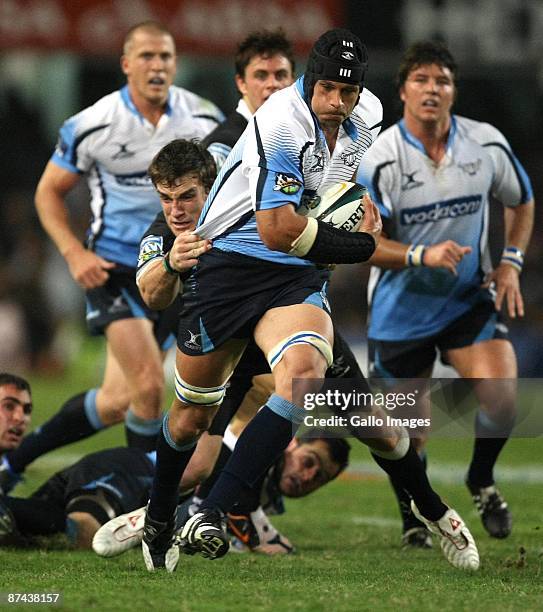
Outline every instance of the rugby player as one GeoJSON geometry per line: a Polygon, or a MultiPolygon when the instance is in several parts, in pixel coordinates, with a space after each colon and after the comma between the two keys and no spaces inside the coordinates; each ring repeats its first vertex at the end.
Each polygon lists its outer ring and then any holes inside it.
{"type": "MultiPolygon", "coordinates": [[[[369,186],[384,219],[384,234],[371,260],[373,266],[369,286],[371,313],[368,334],[371,377],[392,381],[404,378],[420,379],[430,377],[437,353],[464,378],[477,380],[473,386],[479,405],[475,426],[475,445],[465,481],[489,535],[500,539],[510,535],[512,524],[510,509],[494,482],[493,467],[513,428],[516,414],[516,356],[500,313],[503,306],[511,318],[525,314],[518,280],[533,226],[534,203],[530,181],[502,133],[491,125],[452,114],[456,93],[457,65],[446,47],[433,42],[419,42],[408,49],[398,70],[398,87],[403,106],[403,118],[381,135],[362,161],[358,179],[369,186]],[[505,245],[498,266],[491,268],[488,244],[489,195],[504,205],[505,245]]],[[[405,543],[424,546],[427,540],[425,528],[410,511],[410,496],[394,477],[390,478],[401,508],[405,543]]],[[[418,451],[423,452],[425,433],[417,441],[418,451]]]]}
{"type": "MultiPolygon", "coordinates": [[[[378,132],[382,113],[380,102],[362,86],[366,65],[366,51],[359,39],[346,30],[333,30],[323,35],[314,46],[304,78],[274,95],[261,106],[226,161],[207,200],[196,230],[198,240],[188,254],[199,261],[185,282],[176,356],[175,399],[164,420],[157,447],[157,467],[144,527],[143,552],[147,569],[176,569],[179,553],[174,534],[178,483],[194,451],[197,440],[208,427],[223,398],[227,382],[251,335],[268,359],[274,375],[275,392],[243,432],[233,454],[198,513],[185,524],[181,534],[185,551],[217,558],[228,551],[222,514],[243,498],[287,446],[305,413],[293,400],[292,379],[302,379],[305,391],[317,390],[332,357],[333,332],[325,295],[327,274],[313,264],[352,263],[367,260],[374,252],[382,224],[374,204],[366,197],[366,213],[359,233],[350,233],[299,215],[295,211],[301,200],[338,181],[351,179],[363,154],[378,132]],[[208,250],[206,239],[213,239],[213,248],[208,250]]],[[[379,437],[366,440],[380,466],[404,481],[431,529],[440,536],[447,559],[457,567],[478,568],[478,553],[471,535],[457,513],[446,506],[428,484],[423,466],[404,431],[386,430],[379,437]]],[[[163,266],[178,270],[178,253],[166,253],[163,266]]]]}
{"type": "Polygon", "coordinates": [[[160,336],[157,313],[150,310],[142,301],[135,283],[135,272],[141,236],[160,210],[160,202],[147,174],[147,167],[158,150],[174,138],[201,139],[220,123],[224,116],[212,103],[186,90],[173,85],[177,64],[175,43],[172,35],[161,23],[145,22],[132,27],[125,37],[121,66],[127,81],[126,85],[67,120],[61,128],[57,147],[38,184],[35,199],[41,223],[65,259],[75,281],[86,291],[87,323],[91,334],[106,334],[107,360],[102,386],[82,393],[66,402],[57,416],[32,440],[10,467],[18,473],[36,456],[52,448],[84,437],[103,427],[125,420],[128,443],[149,450],[154,448],[160,424],[164,387],[161,350],[167,349],[169,340],[160,336]],[[92,219],[84,246],[70,228],[65,198],[84,174],[91,193],[92,219]]]}
{"type": "Polygon", "coordinates": [[[245,129],[252,116],[273,93],[293,83],[295,71],[295,59],[290,42],[281,30],[274,31],[262,30],[248,35],[238,46],[235,58],[235,82],[241,97],[235,110],[229,114],[224,122],[203,139],[203,143],[214,157],[219,171],[233,147],[245,129]]]}

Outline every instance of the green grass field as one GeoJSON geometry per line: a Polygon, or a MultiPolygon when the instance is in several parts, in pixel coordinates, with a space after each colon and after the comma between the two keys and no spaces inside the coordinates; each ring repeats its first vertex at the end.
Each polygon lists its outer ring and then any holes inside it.
{"type": "MultiPolygon", "coordinates": [[[[435,440],[429,446],[429,460],[436,488],[469,524],[478,543],[482,562],[481,570],[473,574],[457,571],[444,560],[438,547],[431,551],[403,551],[399,546],[400,525],[392,495],[384,478],[374,470],[365,450],[353,441],[352,469],[345,476],[305,499],[287,502],[288,512],[272,522],[296,544],[298,553],[285,558],[267,558],[253,554],[232,554],[213,563],[201,558],[183,557],[175,574],[148,574],[138,549],[116,559],[102,559],[89,552],[59,550],[53,546],[41,551],[0,549],[0,592],[62,592],[62,606],[32,605],[33,609],[161,611],[220,610],[325,610],[452,610],[543,610],[543,442],[541,438],[512,440],[503,453],[500,464],[503,477],[500,485],[514,513],[514,533],[504,542],[486,537],[462,481],[462,472],[470,458],[470,440],[435,440]]],[[[78,361],[62,380],[34,379],[35,425],[48,418],[70,395],[97,383],[102,356],[100,345],[89,342],[78,361]]],[[[40,459],[27,471],[27,480],[15,492],[24,496],[67,461],[72,461],[85,452],[122,443],[123,431],[118,427],[82,443],[67,447],[40,459]]],[[[15,606],[2,603],[0,609],[7,610],[15,606]]]]}

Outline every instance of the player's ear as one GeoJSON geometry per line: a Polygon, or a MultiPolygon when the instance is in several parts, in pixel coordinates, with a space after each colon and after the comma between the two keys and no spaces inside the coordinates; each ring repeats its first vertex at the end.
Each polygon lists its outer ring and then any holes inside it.
{"type": "Polygon", "coordinates": [[[241,75],[237,74],[235,76],[235,81],[238,91],[240,92],[242,96],[246,95],[247,91],[247,87],[244,79],[241,75]]]}
{"type": "Polygon", "coordinates": [[[128,61],[127,56],[123,54],[120,59],[120,65],[122,72],[126,75],[128,75],[128,61]]]}

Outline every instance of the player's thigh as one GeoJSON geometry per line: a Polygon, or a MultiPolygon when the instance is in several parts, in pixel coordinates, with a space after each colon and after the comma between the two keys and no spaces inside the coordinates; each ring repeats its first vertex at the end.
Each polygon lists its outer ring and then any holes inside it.
{"type": "Polygon", "coordinates": [[[247,339],[230,339],[213,351],[199,355],[188,355],[177,349],[176,354],[176,379],[181,379],[186,383],[196,387],[209,388],[223,385],[227,382],[240,359],[247,344],[247,339]]]}
{"type": "Polygon", "coordinates": [[[137,384],[142,376],[151,377],[161,382],[163,378],[162,355],[154,336],[152,323],[144,318],[128,318],[112,322],[106,329],[106,335],[109,349],[120,367],[129,385],[137,384]]]}
{"type": "Polygon", "coordinates": [[[313,332],[325,338],[329,345],[333,347],[333,328],[331,318],[325,310],[310,304],[295,304],[270,309],[264,314],[255,327],[254,334],[255,341],[269,361],[269,353],[284,339],[300,332],[313,332]]]}
{"type": "Polygon", "coordinates": [[[450,349],[445,354],[446,358],[462,378],[472,379],[472,385],[477,399],[482,408],[498,417],[508,418],[512,416],[515,409],[517,386],[517,368],[515,352],[511,343],[504,339],[491,339],[460,348],[450,349]]]}
{"type": "Polygon", "coordinates": [[[178,439],[193,436],[198,436],[204,431],[208,429],[221,403],[225,393],[226,384],[243,353],[247,341],[235,339],[227,341],[219,348],[211,352],[200,355],[188,355],[177,349],[176,354],[176,368],[174,382],[175,395],[169,414],[169,425],[170,433],[178,439]]]}
{"type": "Polygon", "coordinates": [[[491,339],[463,347],[446,350],[445,357],[462,378],[515,378],[517,374],[517,366],[515,353],[511,343],[504,339],[491,339]]]}
{"type": "Polygon", "coordinates": [[[328,313],[319,307],[308,304],[297,304],[269,309],[256,325],[254,335],[255,341],[267,357],[273,370],[276,393],[289,400],[292,398],[292,379],[304,379],[309,384],[312,379],[316,382],[310,387],[297,388],[302,393],[316,391],[320,385],[315,381],[322,379],[332,359],[333,333],[332,321],[328,313]],[[303,332],[308,333],[309,342],[299,344],[291,343],[287,340],[303,332]],[[325,340],[318,340],[314,344],[310,334],[315,334],[325,340]],[[274,355],[282,355],[276,362],[274,355]],[[328,349],[329,357],[324,355],[328,349]]]}
{"type": "Polygon", "coordinates": [[[103,381],[101,386],[98,390],[96,398],[96,403],[98,414],[102,423],[109,426],[119,422],[122,422],[130,404],[130,391],[123,371],[109,346],[107,346],[103,381]]]}

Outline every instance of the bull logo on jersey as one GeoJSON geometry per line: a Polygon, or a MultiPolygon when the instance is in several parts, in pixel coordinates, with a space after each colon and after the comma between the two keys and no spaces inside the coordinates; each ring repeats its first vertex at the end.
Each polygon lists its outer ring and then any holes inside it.
{"type": "Polygon", "coordinates": [[[347,152],[343,152],[340,157],[344,164],[345,165],[349,167],[353,167],[357,162],[357,156],[359,151],[359,147],[355,151],[347,152]]]}
{"type": "Polygon", "coordinates": [[[293,195],[297,193],[303,185],[296,176],[286,173],[276,173],[275,178],[275,185],[273,188],[274,191],[279,191],[286,195],[293,195]]]}
{"type": "Polygon", "coordinates": [[[418,187],[424,185],[423,181],[419,181],[415,179],[415,175],[420,171],[418,170],[408,173],[402,173],[402,179],[401,190],[404,191],[418,187]]]}
{"type": "Polygon", "coordinates": [[[482,163],[482,159],[478,159],[474,162],[460,163],[457,164],[459,168],[469,175],[472,176],[476,175],[480,168],[482,163]]]}
{"type": "Polygon", "coordinates": [[[112,159],[125,159],[133,157],[136,153],[128,150],[128,143],[112,143],[120,149],[112,156],[112,159]]]}

